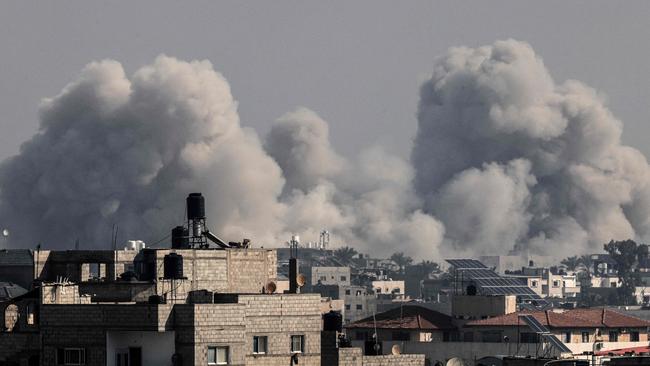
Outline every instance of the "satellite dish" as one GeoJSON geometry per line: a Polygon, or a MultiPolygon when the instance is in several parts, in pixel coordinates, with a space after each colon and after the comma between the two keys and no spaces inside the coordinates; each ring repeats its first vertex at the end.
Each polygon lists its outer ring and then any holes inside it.
{"type": "Polygon", "coordinates": [[[270,281],[266,284],[265,288],[267,293],[270,294],[274,293],[277,289],[276,283],[272,281],[270,281]]]}
{"type": "Polygon", "coordinates": [[[305,278],[304,274],[299,274],[296,279],[296,282],[299,287],[303,287],[306,283],[306,276],[305,278]]]}
{"type": "Polygon", "coordinates": [[[2,232],[2,236],[4,237],[8,237],[10,233],[8,229],[3,229],[2,232]]]}
{"type": "Polygon", "coordinates": [[[395,355],[400,355],[401,353],[401,349],[399,345],[398,344],[394,344],[391,349],[392,354],[395,355]]]}
{"type": "Polygon", "coordinates": [[[446,366],[465,366],[465,364],[463,360],[461,358],[457,357],[453,357],[447,361],[446,366]]]}

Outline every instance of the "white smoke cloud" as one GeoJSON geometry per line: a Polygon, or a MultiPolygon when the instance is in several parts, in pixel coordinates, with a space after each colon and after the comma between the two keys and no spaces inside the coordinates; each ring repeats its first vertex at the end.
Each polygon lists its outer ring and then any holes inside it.
{"type": "Polygon", "coordinates": [[[509,40],[478,48],[456,48],[436,61],[432,78],[422,86],[418,117],[418,131],[411,157],[416,173],[415,184],[418,194],[426,200],[425,212],[434,213],[444,224],[452,247],[474,253],[506,253],[514,248],[531,252],[559,256],[602,249],[602,244],[612,239],[645,238],[648,234],[648,177],[649,169],[645,157],[635,149],[620,144],[622,125],[606,108],[602,99],[595,91],[574,80],[556,85],[541,60],[528,44],[509,40]]]}
{"type": "Polygon", "coordinates": [[[152,65],[144,66],[128,79],[118,61],[91,62],[81,73],[78,79],[65,87],[60,94],[43,102],[40,112],[41,124],[38,134],[22,146],[20,154],[4,162],[0,171],[0,221],[12,231],[11,244],[32,247],[39,243],[51,248],[70,248],[78,238],[82,247],[109,247],[112,225],[117,224],[125,239],[144,239],[151,242],[166,235],[173,226],[183,222],[184,198],[191,191],[203,191],[214,204],[208,208],[210,224],[223,230],[224,236],[239,240],[243,234],[271,240],[266,228],[278,228],[285,208],[274,198],[281,193],[284,182],[279,166],[264,152],[255,132],[241,128],[229,85],[221,75],[215,72],[209,62],[184,62],[160,55],[152,65]]]}
{"type": "Polygon", "coordinates": [[[598,92],[574,80],[556,84],[541,60],[528,44],[510,40],[479,48],[454,48],[435,62],[432,76],[421,88],[417,130],[410,162],[371,146],[356,157],[345,158],[336,153],[329,142],[328,123],[308,108],[299,108],[277,119],[263,140],[252,130],[241,126],[228,83],[207,61],[184,62],[164,55],[127,77],[118,61],[91,62],[60,94],[42,102],[40,131],[22,146],[20,153],[0,165],[0,222],[12,232],[12,246],[34,247],[39,242],[50,248],[70,248],[78,238],[82,247],[108,247],[113,223],[118,225],[123,239],[143,239],[149,243],[167,235],[173,226],[183,223],[184,199],[189,192],[201,191],[206,196],[209,227],[229,241],[249,237],[256,245],[279,246],[295,232],[306,241],[316,241],[322,228],[331,231],[334,245],[348,245],[380,257],[400,250],[418,258],[439,259],[443,256],[520,253],[545,254],[560,257],[599,249],[609,239],[646,238],[650,235],[650,169],[642,153],[620,143],[622,123],[612,116],[598,92]]]}

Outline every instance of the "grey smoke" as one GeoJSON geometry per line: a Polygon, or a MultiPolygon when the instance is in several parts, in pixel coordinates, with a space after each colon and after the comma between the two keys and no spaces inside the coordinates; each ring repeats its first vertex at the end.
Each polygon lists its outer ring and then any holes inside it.
{"type": "Polygon", "coordinates": [[[622,123],[612,115],[597,92],[581,83],[572,80],[556,85],[541,60],[527,43],[509,40],[478,48],[455,48],[436,61],[431,79],[422,86],[418,117],[418,130],[411,159],[416,172],[415,184],[417,192],[425,201],[425,212],[435,214],[445,225],[447,236],[446,247],[476,253],[508,252],[514,248],[532,253],[560,256],[602,249],[602,244],[612,239],[648,238],[648,215],[649,171],[646,159],[640,152],[620,143],[622,123]]]}
{"type": "Polygon", "coordinates": [[[89,64],[73,82],[41,105],[41,130],[22,146],[20,153],[0,165],[0,222],[12,232],[12,246],[32,247],[39,243],[51,248],[70,248],[77,238],[83,247],[108,247],[112,225],[119,224],[121,239],[141,239],[151,243],[167,235],[172,227],[182,223],[186,193],[200,190],[207,196],[209,226],[228,241],[249,237],[256,245],[279,246],[293,234],[300,234],[304,241],[317,241],[320,230],[329,229],[335,245],[351,245],[362,251],[385,257],[398,250],[420,258],[517,252],[561,256],[595,250],[610,239],[647,238],[650,230],[650,170],[643,154],[620,143],[622,124],[607,110],[600,94],[575,80],[557,84],[531,46],[511,39],[480,48],[455,48],[435,61],[431,78],[422,85],[417,130],[410,162],[371,145],[357,157],[343,158],[331,147],[327,122],[303,106],[277,119],[263,138],[241,124],[228,82],[206,61],[185,62],[163,55],[128,78],[119,62],[108,60],[89,64]]]}

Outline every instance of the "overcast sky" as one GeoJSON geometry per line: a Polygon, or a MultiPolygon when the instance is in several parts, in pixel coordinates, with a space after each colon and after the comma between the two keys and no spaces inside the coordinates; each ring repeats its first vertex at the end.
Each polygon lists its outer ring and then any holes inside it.
{"type": "Polygon", "coordinates": [[[184,59],[208,59],[229,81],[239,105],[242,123],[265,134],[273,120],[297,106],[305,106],[314,110],[330,123],[333,144],[342,154],[349,155],[368,145],[378,144],[407,157],[416,125],[415,116],[419,84],[430,74],[434,58],[453,46],[480,46],[501,39],[512,38],[529,42],[542,57],[556,80],[579,79],[605,94],[613,113],[625,123],[624,140],[650,156],[650,147],[647,141],[650,110],[650,2],[545,1],[534,4],[522,1],[379,2],[375,1],[307,2],[300,1],[218,2],[82,2],[48,2],[37,5],[2,0],[0,9],[0,160],[16,153],[21,143],[34,134],[38,127],[38,105],[41,98],[54,95],[90,61],[108,58],[119,60],[130,73],[162,53],[184,59]]]}

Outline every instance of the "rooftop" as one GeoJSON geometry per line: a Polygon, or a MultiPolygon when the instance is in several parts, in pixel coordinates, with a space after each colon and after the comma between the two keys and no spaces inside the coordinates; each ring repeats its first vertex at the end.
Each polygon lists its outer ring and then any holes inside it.
{"type": "Polygon", "coordinates": [[[0,249],[0,266],[33,266],[33,257],[30,249],[0,249]]]}
{"type": "Polygon", "coordinates": [[[590,308],[588,309],[559,310],[533,311],[522,311],[486,319],[476,320],[468,322],[465,326],[512,326],[525,325],[525,323],[519,319],[519,315],[531,315],[537,319],[540,323],[550,328],[592,328],[645,327],[650,326],[650,321],[645,320],[604,308],[590,308]]]}
{"type": "Polygon", "coordinates": [[[27,290],[20,286],[16,284],[9,282],[0,282],[0,302],[9,300],[15,298],[28,292],[27,290]]]}
{"type": "Polygon", "coordinates": [[[364,318],[345,327],[350,328],[368,328],[389,329],[433,330],[448,330],[455,329],[451,317],[442,313],[419,306],[411,305],[406,305],[381,313],[377,314],[373,317],[364,318]]]}

